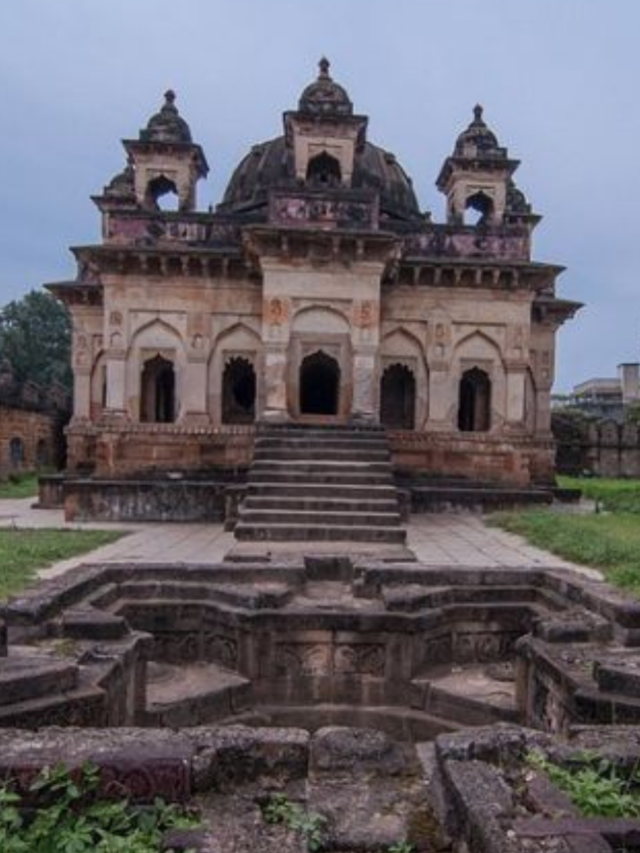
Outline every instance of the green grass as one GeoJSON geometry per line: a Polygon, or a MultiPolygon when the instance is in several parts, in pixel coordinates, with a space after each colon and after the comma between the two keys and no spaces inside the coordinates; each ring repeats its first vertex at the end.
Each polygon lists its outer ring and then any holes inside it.
{"type": "Polygon", "coordinates": [[[29,473],[21,475],[13,475],[8,481],[0,483],[0,499],[12,499],[32,497],[36,496],[38,491],[38,473],[29,473]]]}
{"type": "Polygon", "coordinates": [[[0,600],[20,591],[35,579],[37,570],[60,560],[83,554],[98,547],[115,541],[125,535],[122,531],[101,531],[38,529],[19,529],[8,528],[0,530],[0,600]]]}
{"type": "Polygon", "coordinates": [[[640,521],[635,514],[591,514],[585,515],[558,513],[548,510],[532,510],[524,512],[497,513],[487,518],[488,523],[523,536],[534,545],[546,549],[567,560],[601,569],[610,582],[640,596],[640,521]]]}
{"type": "Polygon", "coordinates": [[[611,512],[640,514],[640,479],[579,478],[563,476],[558,476],[558,484],[564,488],[580,488],[585,498],[599,501],[605,509],[611,512]]]}

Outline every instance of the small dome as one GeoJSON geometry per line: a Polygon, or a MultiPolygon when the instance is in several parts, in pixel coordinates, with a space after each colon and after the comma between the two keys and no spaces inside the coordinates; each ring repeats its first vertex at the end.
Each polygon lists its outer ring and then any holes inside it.
{"type": "Polygon", "coordinates": [[[482,105],[476,105],[473,110],[474,118],[466,130],[459,135],[455,145],[455,155],[460,157],[505,156],[505,150],[500,147],[496,136],[488,127],[483,119],[483,109],[482,105]]]}
{"type": "Polygon", "coordinates": [[[190,144],[192,140],[190,129],[186,121],[181,117],[175,104],[176,96],[174,90],[168,90],[164,95],[165,101],[159,112],[151,117],[145,129],[140,131],[139,139],[143,142],[180,143],[190,144]]]}
{"type": "Polygon", "coordinates": [[[127,165],[124,170],[115,175],[108,184],[104,187],[104,194],[116,197],[135,197],[134,182],[134,172],[131,165],[127,165]]]}
{"type": "Polygon", "coordinates": [[[329,74],[330,63],[326,58],[322,58],[319,63],[319,72],[317,80],[312,83],[305,88],[299,100],[299,112],[315,115],[328,115],[351,116],[353,112],[353,106],[345,89],[334,81],[329,74]]]}

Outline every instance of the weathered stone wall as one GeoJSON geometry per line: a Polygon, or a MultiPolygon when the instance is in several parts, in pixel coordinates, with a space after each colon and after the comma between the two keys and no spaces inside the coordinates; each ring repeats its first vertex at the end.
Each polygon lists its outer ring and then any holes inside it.
{"type": "Polygon", "coordinates": [[[559,418],[554,418],[554,429],[558,443],[556,458],[556,466],[559,473],[576,474],[587,472],[603,477],[626,478],[640,477],[640,427],[635,424],[620,424],[612,420],[592,422],[575,419],[569,429],[559,418]]]}
{"type": "Polygon", "coordinates": [[[59,415],[50,412],[30,410],[11,406],[0,402],[0,479],[14,472],[34,470],[51,465],[56,466],[61,461],[61,432],[59,415]]]}

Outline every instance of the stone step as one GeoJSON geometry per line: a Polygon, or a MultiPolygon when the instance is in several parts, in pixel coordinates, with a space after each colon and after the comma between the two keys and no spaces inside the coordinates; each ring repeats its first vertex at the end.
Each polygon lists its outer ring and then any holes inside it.
{"type": "Polygon", "coordinates": [[[281,482],[262,482],[252,483],[247,486],[247,500],[251,497],[258,497],[289,498],[297,500],[335,498],[343,501],[350,500],[386,500],[396,502],[397,492],[393,485],[381,485],[369,484],[359,485],[351,482],[343,483],[317,483],[306,480],[297,484],[291,481],[281,482]]]}
{"type": "Polygon", "coordinates": [[[337,525],[329,525],[325,523],[303,524],[249,524],[242,521],[235,526],[235,536],[239,541],[360,541],[398,543],[404,544],[406,540],[406,531],[400,526],[384,527],[337,525]]]}
{"type": "Polygon", "coordinates": [[[0,659],[0,707],[38,699],[42,697],[61,694],[76,689],[78,682],[78,668],[74,662],[65,661],[42,655],[35,655],[30,652],[22,654],[16,647],[12,647],[13,654],[0,659]]]}
{"type": "Polygon", "coordinates": [[[311,448],[307,447],[293,447],[286,444],[279,448],[255,448],[253,457],[254,463],[261,461],[277,462],[281,460],[288,461],[310,461],[314,463],[323,461],[334,462],[362,462],[367,463],[390,462],[390,454],[388,449],[363,449],[359,447],[345,448],[336,448],[319,445],[311,448]]]}
{"type": "Polygon", "coordinates": [[[367,424],[357,424],[359,425],[341,423],[329,424],[321,424],[317,423],[311,424],[298,423],[276,424],[270,424],[258,423],[255,434],[260,437],[273,435],[284,436],[294,436],[302,434],[312,437],[322,437],[328,435],[356,435],[364,437],[371,435],[386,436],[385,430],[381,425],[367,424]]]}
{"type": "Polygon", "coordinates": [[[268,471],[310,474],[319,473],[348,473],[348,475],[382,473],[391,476],[392,468],[388,462],[380,461],[370,462],[366,461],[346,459],[342,461],[332,460],[321,460],[315,461],[311,456],[301,459],[258,459],[253,463],[249,473],[249,477],[255,473],[268,471]]]}
{"type": "Polygon", "coordinates": [[[243,504],[243,509],[278,511],[295,511],[340,513],[341,512],[385,512],[398,513],[398,504],[395,497],[384,499],[367,497],[358,499],[336,496],[334,488],[334,495],[330,497],[317,497],[306,495],[291,497],[286,491],[278,496],[248,495],[243,504]]]}
{"type": "Polygon", "coordinates": [[[247,484],[250,489],[261,484],[303,484],[320,485],[333,484],[341,486],[346,485],[380,487],[393,487],[393,478],[391,473],[377,472],[360,472],[354,473],[349,470],[339,469],[335,471],[328,471],[322,468],[312,471],[300,471],[285,469],[274,470],[270,468],[262,470],[251,470],[248,476],[247,484]]]}
{"type": "Polygon", "coordinates": [[[321,438],[312,438],[305,435],[287,438],[272,436],[255,439],[254,448],[259,449],[305,448],[313,452],[316,448],[329,449],[327,448],[344,449],[383,450],[388,452],[388,445],[387,441],[377,436],[365,437],[345,437],[336,438],[329,436],[321,438]]]}
{"type": "Polygon", "coordinates": [[[247,508],[243,505],[239,512],[239,522],[250,524],[313,524],[319,521],[329,525],[352,526],[391,526],[400,522],[399,512],[324,512],[320,514],[314,511],[300,510],[287,510],[281,511],[275,510],[247,508]]]}

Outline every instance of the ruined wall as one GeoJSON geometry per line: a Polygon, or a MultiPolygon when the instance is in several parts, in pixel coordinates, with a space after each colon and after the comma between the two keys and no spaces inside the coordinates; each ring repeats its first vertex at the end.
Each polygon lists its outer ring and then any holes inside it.
{"type": "Polygon", "coordinates": [[[53,413],[16,408],[0,402],[0,480],[12,473],[35,470],[50,466],[58,466],[62,453],[61,442],[61,428],[59,416],[53,413]]]}
{"type": "Polygon", "coordinates": [[[598,476],[617,478],[629,478],[640,477],[640,426],[631,423],[621,424],[611,420],[590,422],[585,419],[573,419],[570,423],[560,415],[555,415],[553,421],[553,429],[558,443],[556,457],[556,465],[558,473],[577,475],[588,472],[598,476]]]}

